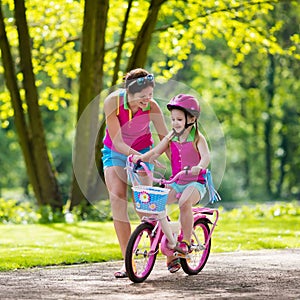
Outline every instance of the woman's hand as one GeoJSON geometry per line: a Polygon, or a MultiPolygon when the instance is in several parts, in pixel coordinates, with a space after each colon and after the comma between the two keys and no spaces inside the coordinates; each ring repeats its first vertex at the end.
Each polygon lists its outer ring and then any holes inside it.
{"type": "Polygon", "coordinates": [[[133,155],[132,158],[132,162],[136,164],[140,159],[142,162],[142,155],[133,155]]]}

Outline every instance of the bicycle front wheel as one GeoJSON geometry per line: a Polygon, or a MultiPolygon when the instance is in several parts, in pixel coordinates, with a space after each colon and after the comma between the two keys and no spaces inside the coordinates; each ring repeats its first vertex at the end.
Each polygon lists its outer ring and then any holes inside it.
{"type": "Polygon", "coordinates": [[[181,264],[182,268],[186,274],[191,275],[196,275],[202,270],[206,263],[210,253],[211,245],[211,238],[208,242],[208,238],[210,231],[210,227],[209,229],[208,222],[204,219],[198,219],[194,224],[194,229],[192,237],[191,249],[191,253],[189,253],[189,258],[181,258],[181,264]]]}
{"type": "Polygon", "coordinates": [[[128,274],[129,279],[134,282],[137,283],[143,282],[150,274],[152,270],[155,263],[156,258],[158,251],[158,244],[155,248],[155,251],[152,251],[151,248],[154,238],[151,234],[154,228],[154,225],[147,223],[141,223],[135,230],[132,234],[130,238],[127,246],[125,260],[126,270],[128,274]]]}

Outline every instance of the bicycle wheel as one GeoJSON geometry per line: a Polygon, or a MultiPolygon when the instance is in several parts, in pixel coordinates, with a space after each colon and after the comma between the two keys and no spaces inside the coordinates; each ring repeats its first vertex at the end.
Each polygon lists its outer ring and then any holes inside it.
{"type": "Polygon", "coordinates": [[[137,283],[143,282],[150,274],[152,270],[155,263],[156,258],[158,251],[158,244],[155,248],[155,251],[151,251],[151,247],[153,242],[154,237],[150,236],[154,228],[154,225],[147,223],[141,223],[135,230],[132,234],[130,238],[127,246],[125,260],[126,270],[128,274],[129,279],[134,282],[137,283]]]}
{"type": "Polygon", "coordinates": [[[194,231],[192,237],[191,247],[191,251],[188,258],[181,258],[181,264],[182,268],[186,274],[191,275],[196,275],[202,270],[206,263],[210,253],[211,245],[211,238],[207,244],[207,241],[210,231],[207,220],[203,219],[198,219],[194,224],[194,231]],[[202,246],[205,245],[205,247],[202,246]]]}

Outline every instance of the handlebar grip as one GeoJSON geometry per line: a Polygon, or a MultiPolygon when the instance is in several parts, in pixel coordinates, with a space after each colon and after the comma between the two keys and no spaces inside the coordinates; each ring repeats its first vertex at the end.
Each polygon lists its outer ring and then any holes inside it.
{"type": "Polygon", "coordinates": [[[128,160],[130,163],[134,161],[132,161],[133,155],[134,154],[131,154],[128,156],[128,160]]]}
{"type": "Polygon", "coordinates": [[[133,168],[133,172],[135,172],[136,173],[138,169],[142,167],[141,162],[143,161],[139,159],[136,163],[134,167],[133,168]]]}

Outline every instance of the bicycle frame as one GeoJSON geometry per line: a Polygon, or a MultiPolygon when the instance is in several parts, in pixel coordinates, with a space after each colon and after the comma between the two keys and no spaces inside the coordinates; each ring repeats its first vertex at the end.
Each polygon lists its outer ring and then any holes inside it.
{"type": "MultiPolygon", "coordinates": [[[[193,222],[192,241],[188,253],[182,252],[181,248],[177,246],[182,239],[182,231],[179,224],[173,231],[170,224],[175,226],[180,222],[173,222],[169,221],[166,212],[155,213],[155,216],[143,217],[141,222],[133,232],[129,240],[126,251],[125,263],[128,275],[131,280],[136,283],[144,281],[150,274],[155,263],[156,257],[159,252],[159,246],[162,253],[167,256],[174,256],[180,258],[181,265],[184,272],[190,275],[195,275],[199,273],[205,265],[209,255],[211,246],[211,238],[216,226],[219,216],[218,210],[204,207],[193,207],[193,222]],[[213,221],[209,216],[214,216],[213,221]]],[[[169,180],[162,178],[159,179],[154,177],[151,172],[143,162],[139,163],[144,169],[148,176],[155,182],[162,184],[168,184],[175,181],[177,177],[184,173],[187,174],[191,171],[183,170],[173,178],[169,180]]],[[[133,164],[129,155],[128,160],[132,164],[127,167],[133,169],[133,164]]]]}

